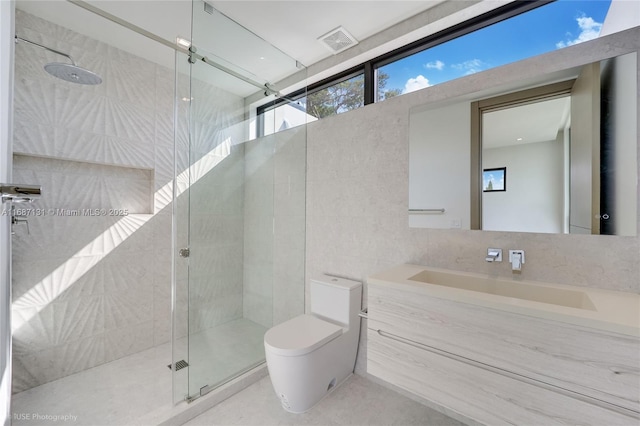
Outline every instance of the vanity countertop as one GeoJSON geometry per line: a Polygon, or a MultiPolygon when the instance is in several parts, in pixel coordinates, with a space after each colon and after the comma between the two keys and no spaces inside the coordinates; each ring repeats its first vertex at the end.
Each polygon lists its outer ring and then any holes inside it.
{"type": "Polygon", "coordinates": [[[419,265],[401,264],[368,277],[368,283],[393,286],[402,285],[409,286],[409,289],[440,298],[488,307],[500,310],[570,323],[576,325],[635,336],[640,336],[640,294],[593,288],[492,276],[484,274],[456,271],[419,265]]]}

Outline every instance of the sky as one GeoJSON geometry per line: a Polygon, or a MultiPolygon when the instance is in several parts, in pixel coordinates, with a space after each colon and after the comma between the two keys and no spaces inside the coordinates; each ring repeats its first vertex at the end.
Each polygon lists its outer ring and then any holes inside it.
{"type": "Polygon", "coordinates": [[[492,186],[493,190],[505,190],[504,184],[505,180],[505,176],[503,172],[499,171],[483,171],[483,190],[487,189],[490,181],[493,182],[492,186]]]}
{"type": "Polygon", "coordinates": [[[385,89],[399,89],[406,93],[456,78],[589,40],[597,37],[609,7],[611,0],[560,0],[435,47],[415,55],[385,66],[380,69],[390,76],[385,89]]]}

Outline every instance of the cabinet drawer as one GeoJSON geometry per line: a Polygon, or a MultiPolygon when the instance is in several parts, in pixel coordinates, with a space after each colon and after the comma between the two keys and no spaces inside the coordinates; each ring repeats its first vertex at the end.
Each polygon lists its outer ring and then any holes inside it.
{"type": "Polygon", "coordinates": [[[423,294],[417,289],[407,287],[406,291],[370,283],[368,290],[369,328],[380,329],[470,359],[632,410],[640,413],[640,338],[607,332],[582,327],[438,298],[423,294]]]}
{"type": "Polygon", "coordinates": [[[580,400],[497,374],[406,344],[379,335],[376,331],[369,329],[367,348],[367,370],[370,374],[478,422],[490,425],[537,425],[572,424],[603,426],[623,425],[637,426],[639,420],[580,400]]]}

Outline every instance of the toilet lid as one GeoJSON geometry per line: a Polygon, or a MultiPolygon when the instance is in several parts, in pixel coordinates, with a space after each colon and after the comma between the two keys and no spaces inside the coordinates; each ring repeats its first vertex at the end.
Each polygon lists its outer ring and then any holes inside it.
{"type": "Polygon", "coordinates": [[[287,356],[299,356],[310,352],[318,348],[342,334],[342,327],[322,320],[316,317],[309,315],[301,315],[271,328],[265,334],[264,341],[266,349],[276,354],[287,356]]]}

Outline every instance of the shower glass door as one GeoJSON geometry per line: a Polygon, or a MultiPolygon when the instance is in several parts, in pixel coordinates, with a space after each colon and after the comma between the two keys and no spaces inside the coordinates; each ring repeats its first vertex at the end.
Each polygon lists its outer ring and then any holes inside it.
{"type": "MultiPolygon", "coordinates": [[[[245,223],[246,124],[244,120],[244,96],[255,92],[255,88],[224,73],[201,60],[197,60],[191,67],[190,123],[189,234],[188,326],[189,330],[188,356],[189,370],[189,396],[200,395],[263,361],[264,357],[262,339],[267,326],[271,324],[272,260],[272,232],[264,232],[260,241],[261,261],[261,281],[258,296],[265,302],[262,308],[269,314],[259,322],[252,321],[249,310],[261,309],[257,306],[244,306],[245,293],[252,292],[244,286],[244,273],[252,273],[244,265],[246,242],[250,251],[253,241],[246,241],[245,228],[255,224],[245,223]]],[[[265,218],[272,218],[273,198],[259,193],[260,205],[256,206],[265,218]]],[[[198,47],[197,53],[208,58],[214,57],[203,47],[198,47]]],[[[261,164],[261,172],[269,175],[269,164],[261,164]]],[[[266,223],[260,223],[257,228],[264,230],[266,223]]]]}
{"type": "Polygon", "coordinates": [[[177,53],[176,101],[177,115],[176,140],[175,263],[174,332],[174,401],[194,399],[264,363],[263,335],[271,325],[304,312],[304,227],[306,128],[302,126],[279,135],[256,139],[255,119],[250,119],[250,103],[264,98],[265,85],[300,71],[295,61],[202,1],[194,1],[191,41],[191,55],[177,53]]]}

